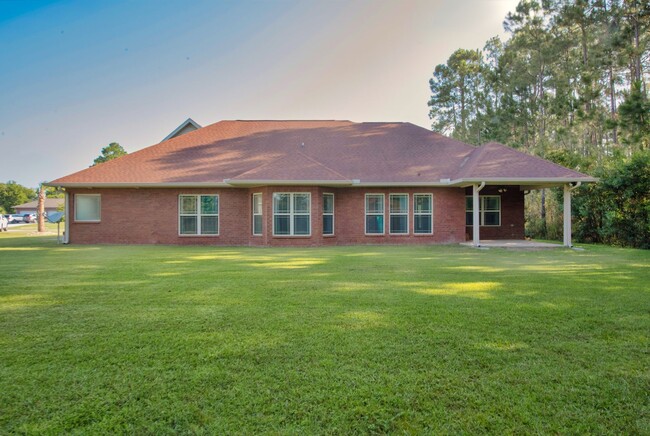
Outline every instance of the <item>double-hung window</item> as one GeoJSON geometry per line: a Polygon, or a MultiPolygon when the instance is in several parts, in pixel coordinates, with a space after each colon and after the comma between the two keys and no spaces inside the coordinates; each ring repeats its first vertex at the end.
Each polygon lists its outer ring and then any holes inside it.
{"type": "Polygon", "coordinates": [[[433,211],[432,206],[432,194],[414,194],[413,202],[414,226],[414,234],[433,234],[432,221],[432,215],[433,211]]]}
{"type": "Polygon", "coordinates": [[[409,208],[408,206],[409,194],[389,194],[389,234],[409,234],[408,223],[408,214],[409,208]]]}
{"type": "Polygon", "coordinates": [[[74,218],[76,222],[101,222],[101,194],[75,194],[74,199],[75,201],[74,218]]]}
{"type": "MultiPolygon", "coordinates": [[[[501,196],[491,196],[487,195],[485,196],[479,196],[479,216],[480,226],[501,226],[501,196]]],[[[466,225],[471,226],[473,225],[473,196],[466,196],[466,225]]]]}
{"type": "Polygon", "coordinates": [[[179,235],[219,235],[219,199],[218,195],[179,195],[179,235]]]}
{"type": "Polygon", "coordinates": [[[366,220],[365,225],[365,234],[384,234],[384,194],[366,194],[365,199],[365,216],[366,220]]]}
{"type": "Polygon", "coordinates": [[[253,218],[252,227],[252,233],[257,236],[262,235],[263,229],[263,220],[262,197],[262,193],[255,193],[252,197],[252,214],[253,218]]]}
{"type": "Polygon", "coordinates": [[[273,193],[273,209],[274,213],[273,220],[273,234],[276,236],[311,236],[310,218],[311,202],[311,193],[273,193]]]}
{"type": "Polygon", "coordinates": [[[334,194],[329,193],[325,193],[323,196],[323,235],[334,235],[334,194]]]}

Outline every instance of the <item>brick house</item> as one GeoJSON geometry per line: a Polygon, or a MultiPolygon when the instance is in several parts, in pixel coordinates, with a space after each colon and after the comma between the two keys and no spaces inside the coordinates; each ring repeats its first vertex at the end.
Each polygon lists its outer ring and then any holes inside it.
{"type": "MultiPolygon", "coordinates": [[[[456,243],[471,239],[479,246],[481,236],[487,239],[524,239],[524,195],[529,190],[555,186],[565,186],[565,205],[570,203],[570,191],[582,182],[594,182],[593,178],[496,143],[474,147],[409,123],[357,123],[346,121],[223,121],[167,139],[160,143],[122,157],[52,181],[48,184],[66,190],[66,243],[247,245],[256,246],[304,246],[361,244],[413,244],[456,243]]],[[[565,217],[565,245],[570,245],[570,206],[565,217]]]]}

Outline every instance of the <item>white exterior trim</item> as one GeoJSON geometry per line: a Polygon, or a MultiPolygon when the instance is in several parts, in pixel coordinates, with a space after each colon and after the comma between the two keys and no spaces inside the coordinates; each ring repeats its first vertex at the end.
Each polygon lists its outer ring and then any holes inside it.
{"type": "Polygon", "coordinates": [[[252,193],[251,198],[251,214],[252,220],[251,224],[252,228],[251,229],[251,233],[253,237],[259,237],[263,236],[264,232],[264,201],[262,192],[255,192],[257,193],[252,193]],[[255,233],[255,216],[260,216],[262,221],[262,228],[260,233],[255,233]],[[262,201],[261,208],[261,212],[257,214],[255,212],[255,197],[259,195],[262,201]]]}
{"type": "Polygon", "coordinates": [[[225,179],[221,182],[92,182],[44,183],[45,186],[64,188],[178,188],[205,187],[224,188],[233,187],[266,186],[328,186],[335,187],[340,186],[363,187],[469,187],[476,183],[484,183],[488,185],[527,185],[543,187],[560,186],[566,183],[599,182],[598,178],[591,177],[559,178],[506,178],[464,179],[442,179],[438,181],[414,182],[363,182],[359,179],[341,180],[288,180],[254,179],[247,180],[225,179]]]}
{"type": "Polygon", "coordinates": [[[178,223],[178,237],[215,237],[220,236],[221,226],[220,211],[221,207],[221,203],[219,194],[210,193],[190,194],[178,194],[178,201],[177,203],[178,207],[177,211],[178,223]],[[200,211],[201,204],[200,199],[201,196],[206,196],[217,197],[217,214],[209,214],[203,215],[200,211]],[[196,216],[197,220],[197,234],[185,234],[181,233],[181,215],[188,216],[196,216]],[[200,233],[201,227],[200,218],[203,216],[217,216],[217,233],[205,234],[200,233]],[[181,214],[181,197],[185,196],[190,197],[197,197],[197,212],[195,215],[189,214],[181,214]]]}
{"type": "Polygon", "coordinates": [[[408,236],[410,233],[410,215],[409,211],[410,203],[410,197],[409,193],[389,193],[389,199],[388,210],[389,220],[388,225],[389,231],[389,235],[408,236]],[[394,213],[390,211],[391,197],[394,196],[406,196],[407,201],[406,204],[406,213],[407,223],[406,232],[402,233],[395,233],[391,231],[391,217],[395,215],[396,216],[402,216],[406,214],[402,213],[394,213]]]}
{"type": "Polygon", "coordinates": [[[385,218],[386,213],[385,194],[383,193],[366,193],[364,197],[364,234],[367,236],[380,236],[385,235],[385,229],[386,225],[385,218]],[[381,195],[383,198],[383,209],[381,214],[373,212],[369,215],[377,216],[381,215],[383,217],[382,224],[382,233],[368,233],[367,228],[367,218],[368,214],[367,207],[367,200],[368,196],[375,196],[381,195]]]}
{"type": "Polygon", "coordinates": [[[413,214],[413,235],[417,236],[422,235],[434,235],[434,220],[433,216],[434,210],[433,200],[434,198],[433,193],[421,193],[417,192],[413,194],[413,206],[412,210],[413,214]],[[431,232],[415,232],[415,216],[429,216],[431,220],[431,232]],[[430,205],[431,209],[430,212],[424,213],[416,213],[415,210],[416,201],[415,198],[417,196],[425,196],[429,197],[430,201],[430,205]]]}
{"type": "Polygon", "coordinates": [[[67,190],[64,194],[65,201],[64,208],[64,215],[65,219],[64,230],[64,234],[63,243],[68,245],[69,241],[69,236],[70,222],[71,218],[69,215],[69,204],[70,196],[67,190]]]}
{"type": "MultiPolygon", "coordinates": [[[[335,226],[335,207],[336,197],[334,193],[328,192],[322,192],[322,198],[326,195],[331,195],[332,197],[332,212],[330,213],[325,213],[324,211],[324,207],[321,207],[322,212],[323,211],[321,215],[322,215],[321,219],[326,215],[331,215],[332,217],[332,233],[325,234],[323,230],[322,232],[322,236],[325,237],[334,237],[336,233],[335,226]]],[[[324,201],[322,201],[322,202],[324,206],[324,201]]]]}
{"type": "Polygon", "coordinates": [[[258,179],[242,180],[224,179],[224,183],[228,186],[232,187],[243,186],[241,187],[262,185],[281,186],[351,186],[355,183],[351,180],[278,180],[258,179]]]}
{"type": "Polygon", "coordinates": [[[76,193],[78,194],[74,194],[74,218],[73,218],[75,223],[101,223],[101,194],[82,194],[76,193]],[[95,220],[81,220],[77,219],[77,214],[78,208],[77,203],[77,199],[79,196],[84,197],[99,197],[99,219],[95,220]]]}
{"type": "Polygon", "coordinates": [[[307,238],[312,236],[312,199],[311,192],[272,192],[271,198],[272,216],[272,236],[282,238],[307,238]],[[280,213],[277,215],[288,216],[289,218],[289,234],[276,234],[275,215],[276,217],[275,206],[275,194],[289,194],[289,213],[280,213]],[[295,194],[308,195],[309,199],[309,213],[295,213],[294,208],[294,203],[293,199],[295,194]],[[302,216],[308,215],[309,219],[309,234],[294,234],[294,219],[295,215],[302,216]]]}

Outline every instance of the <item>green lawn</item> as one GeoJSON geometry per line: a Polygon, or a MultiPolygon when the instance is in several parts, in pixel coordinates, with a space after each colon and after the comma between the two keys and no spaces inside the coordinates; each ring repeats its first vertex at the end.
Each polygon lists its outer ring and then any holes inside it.
{"type": "Polygon", "coordinates": [[[456,246],[381,247],[346,247],[310,249],[222,248],[159,246],[60,246],[52,236],[30,236],[31,227],[0,234],[0,433],[208,433],[479,433],[650,433],[650,252],[588,245],[585,250],[520,251],[478,250],[456,246]]]}

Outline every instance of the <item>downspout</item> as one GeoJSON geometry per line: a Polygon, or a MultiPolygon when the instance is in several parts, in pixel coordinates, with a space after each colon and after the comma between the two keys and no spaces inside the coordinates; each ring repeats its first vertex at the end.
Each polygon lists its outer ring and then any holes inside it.
{"type": "Polygon", "coordinates": [[[69,242],[69,226],[70,222],[69,211],[69,193],[65,190],[65,195],[64,200],[65,198],[64,211],[65,220],[64,233],[63,244],[68,244],[69,242]]]}
{"type": "Polygon", "coordinates": [[[473,247],[480,247],[480,234],[479,230],[480,224],[480,216],[479,197],[479,193],[485,186],[486,182],[481,182],[481,185],[474,184],[473,187],[473,247]]]}
{"type": "Polygon", "coordinates": [[[571,192],[581,186],[582,182],[578,181],[573,187],[570,182],[564,186],[563,222],[563,245],[566,247],[572,247],[572,225],[571,196],[571,192]]]}

